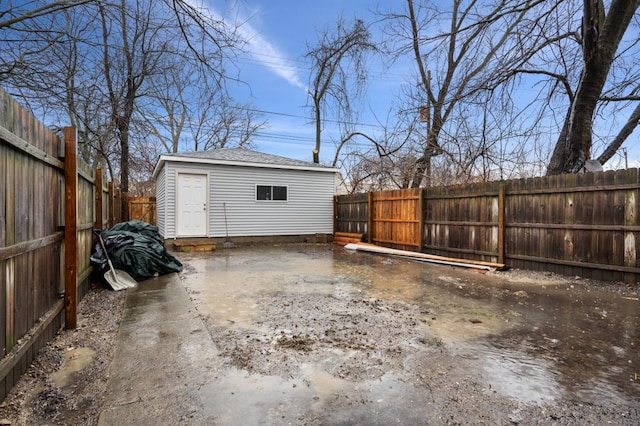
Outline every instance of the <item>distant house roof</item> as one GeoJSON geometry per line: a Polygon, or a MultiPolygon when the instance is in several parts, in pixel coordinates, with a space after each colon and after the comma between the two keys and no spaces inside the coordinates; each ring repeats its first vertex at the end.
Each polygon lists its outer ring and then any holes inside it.
{"type": "Polygon", "coordinates": [[[160,156],[154,170],[154,178],[162,166],[164,162],[168,161],[192,163],[256,167],[286,169],[319,171],[337,173],[338,169],[313,163],[270,154],[263,153],[246,149],[241,147],[232,148],[218,149],[185,153],[165,154],[160,156]]]}

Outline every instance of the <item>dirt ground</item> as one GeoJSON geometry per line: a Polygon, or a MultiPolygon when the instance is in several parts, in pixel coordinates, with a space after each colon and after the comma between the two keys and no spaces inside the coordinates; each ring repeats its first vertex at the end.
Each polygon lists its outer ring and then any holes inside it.
{"type": "MultiPolygon", "coordinates": [[[[597,424],[640,425],[640,403],[619,403],[604,400],[600,403],[585,403],[560,398],[545,402],[526,404],[497,393],[468,368],[461,368],[447,345],[435,335],[422,332],[438,315],[438,308],[378,298],[350,296],[336,297],[313,292],[264,294],[259,302],[260,311],[256,321],[267,333],[254,333],[237,324],[232,327],[224,325],[234,321],[203,315],[203,320],[227,367],[251,374],[291,378],[306,376],[299,373],[312,365],[321,367],[312,373],[329,388],[338,386],[336,380],[354,383],[351,392],[332,392],[333,406],[355,413],[374,410],[378,403],[395,392],[397,398],[416,399],[416,417],[406,416],[408,424],[553,424],[572,425],[597,424]],[[379,400],[370,399],[375,392],[362,393],[354,392],[362,383],[380,387],[379,400]]],[[[114,351],[118,327],[123,311],[125,292],[114,292],[95,285],[80,304],[78,329],[61,332],[42,351],[15,388],[0,406],[0,425],[96,425],[105,394],[109,367],[114,351]],[[86,363],[68,370],[81,348],[90,348],[86,363]]],[[[599,282],[568,277],[552,276],[554,282],[638,298],[640,287],[619,283],[599,282]]],[[[513,270],[499,274],[515,282],[522,280],[550,280],[551,274],[513,270]]],[[[337,422],[300,413],[297,424],[328,424],[337,422]]],[[[357,413],[341,424],[358,423],[357,413]]],[[[183,279],[188,279],[190,272],[188,258],[183,279]]],[[[197,293],[190,289],[197,309],[197,293]]],[[[483,321],[470,316],[465,322],[483,321]]]]}
{"type": "Polygon", "coordinates": [[[78,313],[78,327],[74,330],[61,330],[52,341],[40,351],[30,367],[0,406],[0,425],[96,425],[108,378],[108,370],[115,348],[115,342],[124,307],[125,293],[111,291],[99,285],[92,285],[89,292],[80,303],[78,313]],[[55,374],[69,367],[73,370],[73,355],[83,348],[90,348],[94,354],[86,366],[75,372],[69,371],[67,383],[56,382],[55,374]]]}

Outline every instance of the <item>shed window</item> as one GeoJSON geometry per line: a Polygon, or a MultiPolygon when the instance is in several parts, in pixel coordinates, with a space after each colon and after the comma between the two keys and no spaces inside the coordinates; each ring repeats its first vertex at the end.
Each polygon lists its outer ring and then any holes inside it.
{"type": "Polygon", "coordinates": [[[288,197],[287,188],[286,186],[271,186],[257,185],[256,190],[256,200],[266,200],[283,201],[287,201],[288,197]]]}

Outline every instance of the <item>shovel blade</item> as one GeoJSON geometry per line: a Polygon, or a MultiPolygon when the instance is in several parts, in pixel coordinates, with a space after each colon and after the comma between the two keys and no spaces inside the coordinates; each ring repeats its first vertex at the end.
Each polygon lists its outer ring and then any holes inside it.
{"type": "Polygon", "coordinates": [[[138,283],[126,272],[121,270],[117,270],[113,269],[105,272],[104,277],[107,282],[113,290],[117,291],[129,288],[135,287],[138,283]]]}

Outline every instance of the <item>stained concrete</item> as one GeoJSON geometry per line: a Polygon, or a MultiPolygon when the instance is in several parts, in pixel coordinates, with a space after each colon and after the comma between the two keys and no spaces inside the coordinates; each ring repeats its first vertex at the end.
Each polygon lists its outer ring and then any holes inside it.
{"type": "Polygon", "coordinates": [[[182,280],[175,274],[150,280],[129,291],[99,425],[134,425],[364,424],[637,424],[640,419],[637,340],[639,308],[637,297],[600,292],[565,279],[527,277],[521,282],[450,268],[328,248],[324,245],[288,245],[258,248],[241,248],[209,254],[180,254],[185,266],[182,280]]]}
{"type": "Polygon", "coordinates": [[[107,425],[212,424],[214,420],[208,416],[201,397],[201,389],[214,380],[219,358],[215,348],[184,287],[177,274],[174,273],[147,281],[128,292],[123,320],[120,327],[115,355],[111,366],[106,399],[99,420],[99,425],[107,425]]]}

